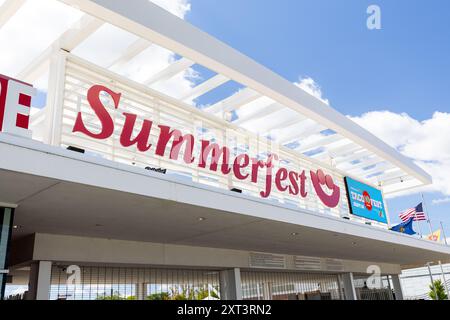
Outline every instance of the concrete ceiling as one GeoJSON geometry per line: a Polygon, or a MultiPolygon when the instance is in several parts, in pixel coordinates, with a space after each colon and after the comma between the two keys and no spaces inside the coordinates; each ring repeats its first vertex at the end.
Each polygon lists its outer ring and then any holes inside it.
{"type": "Polygon", "coordinates": [[[34,233],[46,233],[141,241],[246,250],[299,255],[303,255],[404,264],[424,263],[424,261],[445,260],[447,256],[441,253],[402,245],[303,226],[270,220],[177,202],[142,196],[117,191],[8,171],[0,169],[0,201],[19,204],[15,218],[15,224],[21,226],[13,231],[13,240],[34,233]]]}

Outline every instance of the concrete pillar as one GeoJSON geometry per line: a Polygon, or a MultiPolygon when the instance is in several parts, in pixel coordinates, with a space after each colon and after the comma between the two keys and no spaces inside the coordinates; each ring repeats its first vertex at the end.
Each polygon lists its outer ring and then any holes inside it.
{"type": "Polygon", "coordinates": [[[240,268],[232,268],[234,269],[224,270],[220,272],[220,290],[221,300],[242,300],[242,290],[240,272],[240,268]]]}
{"type": "Polygon", "coordinates": [[[6,208],[0,207],[0,301],[4,298],[5,289],[6,285],[8,271],[8,254],[10,246],[11,235],[14,217],[14,209],[10,208],[6,208]]]}
{"type": "Polygon", "coordinates": [[[50,292],[51,276],[51,272],[52,262],[48,261],[39,261],[31,264],[29,284],[29,290],[27,296],[27,300],[49,300],[50,292]]]}
{"type": "Polygon", "coordinates": [[[263,299],[266,300],[272,300],[272,284],[268,282],[264,282],[263,285],[263,299]]]}
{"type": "Polygon", "coordinates": [[[135,285],[136,299],[139,300],[145,300],[147,296],[147,284],[145,283],[136,283],[135,285]]]}
{"type": "Polygon", "coordinates": [[[356,290],[355,290],[353,278],[353,273],[349,272],[351,273],[348,273],[342,274],[342,279],[344,290],[346,300],[357,300],[356,290]]]}
{"type": "Polygon", "coordinates": [[[399,275],[391,275],[392,282],[395,296],[395,300],[402,300],[404,299],[400,280],[399,275]]]}

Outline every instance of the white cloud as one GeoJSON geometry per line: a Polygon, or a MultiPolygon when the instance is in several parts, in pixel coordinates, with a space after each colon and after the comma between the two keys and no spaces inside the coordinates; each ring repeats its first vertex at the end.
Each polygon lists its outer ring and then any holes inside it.
{"type": "Polygon", "coordinates": [[[150,1],[177,16],[181,18],[184,18],[187,12],[191,10],[191,6],[188,0],[150,0],[150,1]]]}
{"type": "Polygon", "coordinates": [[[423,121],[419,121],[404,113],[399,114],[388,111],[377,111],[366,113],[359,117],[350,118],[402,153],[406,156],[414,160],[414,162],[428,172],[433,177],[433,185],[426,190],[440,192],[445,195],[450,195],[450,113],[435,112],[431,118],[423,121]]]}
{"type": "Polygon", "coordinates": [[[329,103],[328,99],[323,98],[322,92],[320,87],[315,81],[315,80],[310,77],[299,78],[299,82],[294,83],[294,84],[310,94],[324,102],[324,103],[329,104],[329,103]]]}
{"type": "Polygon", "coordinates": [[[450,203],[450,197],[445,197],[443,198],[433,199],[432,202],[433,205],[438,205],[448,203],[450,203]]]}

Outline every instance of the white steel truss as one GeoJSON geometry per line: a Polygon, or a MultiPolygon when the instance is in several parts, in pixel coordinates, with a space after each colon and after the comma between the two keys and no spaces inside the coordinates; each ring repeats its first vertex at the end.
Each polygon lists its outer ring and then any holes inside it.
{"type": "Polygon", "coordinates": [[[170,79],[171,78],[187,69],[193,65],[194,65],[194,62],[188,59],[184,58],[183,58],[174,62],[168,67],[165,69],[154,75],[153,75],[146,80],[144,82],[145,85],[151,86],[159,82],[165,81],[170,79]]]}
{"type": "MultiPolygon", "coordinates": [[[[267,136],[280,145],[285,146],[300,154],[318,149],[310,158],[328,163],[331,158],[335,167],[350,174],[356,174],[367,182],[390,187],[383,191],[396,192],[410,187],[431,183],[430,176],[412,162],[346,117],[316,98],[240,53],[165,11],[147,0],[134,0],[133,7],[121,0],[55,0],[69,5],[85,13],[74,25],[62,31],[60,36],[48,44],[48,48],[37,57],[33,58],[26,67],[16,75],[19,79],[32,83],[48,70],[52,52],[62,49],[70,53],[104,25],[110,25],[125,31],[137,38],[123,47],[121,54],[110,59],[106,68],[118,73],[150,47],[160,47],[173,53],[178,58],[162,70],[148,74],[140,83],[148,87],[155,88],[197,64],[215,73],[210,79],[178,95],[177,100],[183,103],[191,101],[217,89],[230,80],[240,85],[240,90],[205,108],[201,112],[227,120],[233,124],[253,133],[267,136]]],[[[0,29],[8,22],[28,0],[6,0],[0,8],[0,29]]]]}
{"type": "Polygon", "coordinates": [[[25,2],[27,0],[5,0],[5,1],[0,7],[0,28],[4,26],[15,14],[22,6],[25,2]]]}
{"type": "Polygon", "coordinates": [[[261,97],[261,95],[255,91],[248,88],[246,88],[229,97],[218,102],[212,105],[204,110],[213,114],[222,113],[233,111],[238,109],[244,105],[248,104],[248,103],[252,102],[261,97]]]}
{"type": "Polygon", "coordinates": [[[219,74],[193,88],[188,94],[183,96],[180,100],[185,101],[185,102],[191,100],[195,99],[218,87],[223,84],[229,81],[230,79],[220,74],[219,74]]]}
{"type": "Polygon", "coordinates": [[[39,78],[48,68],[52,53],[61,49],[69,52],[73,50],[94,32],[103,25],[102,21],[85,14],[79,21],[75,22],[71,28],[66,31],[47,48],[40,56],[35,59],[23,70],[17,75],[18,78],[28,82],[32,82],[39,78]]]}

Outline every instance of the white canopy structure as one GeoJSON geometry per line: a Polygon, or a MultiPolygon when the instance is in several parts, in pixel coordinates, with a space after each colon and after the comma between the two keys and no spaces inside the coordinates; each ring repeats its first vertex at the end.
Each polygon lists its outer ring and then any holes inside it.
{"type": "MultiPolygon", "coordinates": [[[[122,1],[118,0],[44,0],[40,1],[4,0],[0,3],[0,42],[2,46],[1,71],[23,81],[32,83],[45,92],[49,87],[58,85],[56,75],[57,62],[52,61],[55,52],[63,50],[130,80],[170,96],[183,104],[196,106],[202,112],[225,120],[236,126],[290,149],[300,156],[319,161],[383,189],[385,195],[432,183],[430,176],[410,160],[352,121],[322,101],[242,54],[147,0],[122,1]],[[204,105],[200,102],[205,95],[221,99],[204,105]],[[20,33],[20,38],[13,38],[18,27],[29,29],[20,33]]],[[[43,110],[33,116],[32,122],[35,128],[42,118],[43,110]]],[[[53,96],[46,99],[46,106],[57,102],[53,96]]]]}

